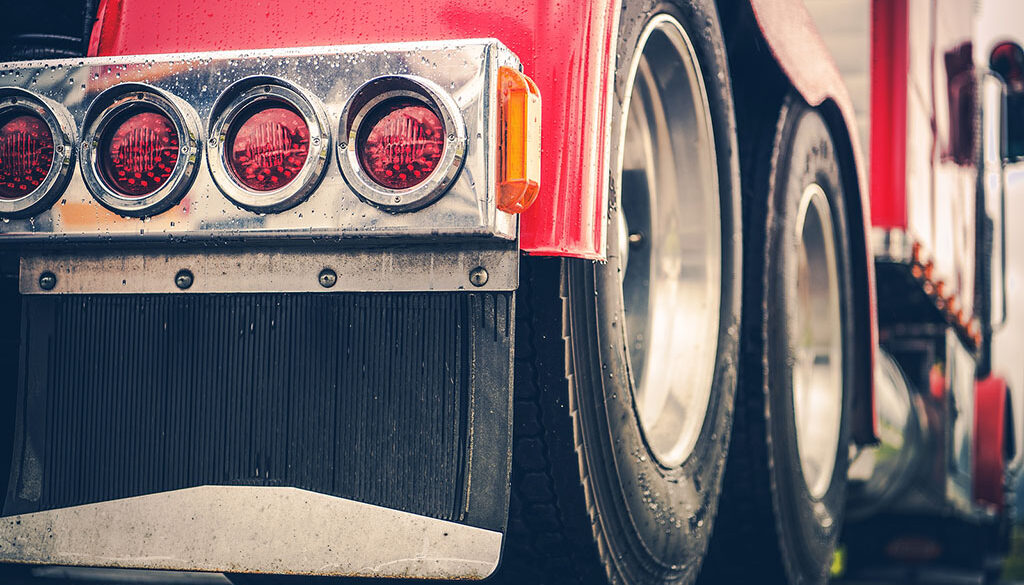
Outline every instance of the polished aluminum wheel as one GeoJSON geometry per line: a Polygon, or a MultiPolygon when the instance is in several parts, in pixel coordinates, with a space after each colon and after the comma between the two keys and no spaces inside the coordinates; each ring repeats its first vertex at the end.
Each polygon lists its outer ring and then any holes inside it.
{"type": "Polygon", "coordinates": [[[651,454],[665,467],[675,467],[684,462],[695,446],[707,414],[718,347],[722,270],[721,211],[715,145],[707,96],[700,69],[690,41],[679,22],[667,14],[654,17],[641,36],[632,69],[627,118],[621,144],[621,211],[618,215],[626,339],[636,412],[651,454]]]}
{"type": "Polygon", "coordinates": [[[804,479],[811,496],[816,499],[823,497],[829,490],[839,448],[838,443],[842,420],[843,394],[843,345],[836,243],[833,231],[833,222],[826,194],[818,184],[811,184],[804,190],[800,200],[794,234],[798,250],[798,261],[795,278],[796,306],[790,308],[790,325],[794,340],[793,403],[799,457],[804,479]]]}

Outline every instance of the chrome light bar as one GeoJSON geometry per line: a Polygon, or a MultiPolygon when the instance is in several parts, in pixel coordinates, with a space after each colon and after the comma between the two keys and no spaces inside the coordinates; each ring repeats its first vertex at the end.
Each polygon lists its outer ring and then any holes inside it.
{"type": "Polygon", "coordinates": [[[519,68],[518,59],[495,39],[476,40],[102,58],[0,64],[0,91],[10,87],[66,113],[79,143],[61,159],[79,159],[66,183],[48,183],[48,193],[34,194],[33,201],[52,202],[48,207],[34,203],[7,214],[1,204],[0,242],[40,242],[52,247],[66,242],[101,241],[169,241],[395,237],[423,238],[478,236],[513,240],[516,234],[516,218],[496,207],[497,72],[500,66],[519,68]],[[424,99],[433,100],[445,126],[445,151],[427,186],[401,190],[372,183],[356,166],[347,137],[336,134],[352,124],[342,119],[344,112],[361,108],[373,86],[387,92],[410,80],[421,80],[424,99]],[[225,167],[224,141],[234,116],[260,99],[258,92],[268,90],[282,100],[304,96],[285,104],[302,115],[312,130],[304,174],[293,184],[265,195],[245,188],[225,167]],[[96,134],[111,95],[117,95],[118,115],[135,100],[143,107],[162,109],[142,99],[130,100],[139,87],[175,106],[200,122],[175,124],[177,163],[165,180],[175,182],[140,198],[111,192],[96,161],[97,149],[120,153],[130,171],[146,173],[146,151],[158,139],[135,128],[114,146],[96,134]]]}

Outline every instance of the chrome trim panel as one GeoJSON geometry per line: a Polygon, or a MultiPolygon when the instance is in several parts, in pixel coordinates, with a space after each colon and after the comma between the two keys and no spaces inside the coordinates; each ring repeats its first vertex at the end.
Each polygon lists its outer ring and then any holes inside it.
{"type": "Polygon", "coordinates": [[[317,575],[453,579],[483,579],[492,573],[498,564],[503,539],[500,533],[293,488],[273,487],[205,486],[55,510],[0,518],[0,562],[228,572],[261,572],[317,575]]]}
{"type": "Polygon", "coordinates": [[[318,247],[222,249],[206,249],[198,252],[108,251],[77,251],[72,253],[27,255],[21,258],[19,283],[21,294],[213,293],[274,292],[359,292],[382,291],[397,292],[475,290],[515,290],[518,285],[519,253],[514,243],[497,242],[470,248],[439,244],[427,246],[390,246],[383,248],[318,247]],[[42,275],[49,273],[55,278],[55,284],[41,285],[42,275]],[[177,281],[184,270],[189,274],[186,287],[177,281]],[[479,279],[481,267],[485,276],[479,279]]]}
{"type": "Polygon", "coordinates": [[[366,203],[347,185],[337,165],[327,164],[323,181],[305,201],[281,213],[258,213],[238,207],[222,194],[207,169],[200,169],[194,183],[178,205],[147,220],[121,217],[98,204],[86,188],[81,173],[76,170],[64,195],[50,209],[34,217],[0,224],[0,241],[45,241],[51,246],[74,240],[181,241],[269,238],[362,237],[400,236],[426,238],[442,236],[494,236],[509,240],[516,236],[517,218],[496,208],[496,73],[499,66],[520,67],[517,58],[496,39],[450,41],[120,57],[24,62],[0,64],[0,85],[27,88],[65,106],[80,127],[87,109],[103,90],[125,83],[144,83],[182,98],[208,123],[216,100],[236,81],[257,75],[275,77],[300,86],[322,102],[332,131],[339,127],[341,112],[354,92],[367,81],[385,75],[422,77],[438,87],[452,100],[466,125],[467,147],[462,170],[444,195],[415,213],[393,213],[366,203]]]}

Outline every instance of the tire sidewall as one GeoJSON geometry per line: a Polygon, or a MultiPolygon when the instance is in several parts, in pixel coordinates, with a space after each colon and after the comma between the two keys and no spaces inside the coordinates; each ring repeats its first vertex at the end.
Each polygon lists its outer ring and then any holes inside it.
{"type": "Polygon", "coordinates": [[[583,278],[569,280],[574,338],[578,336],[580,320],[590,320],[599,364],[592,388],[577,388],[586,466],[594,486],[594,498],[605,539],[620,573],[628,574],[627,582],[660,581],[690,581],[695,576],[706,548],[719,493],[732,420],[739,340],[741,252],[738,166],[733,109],[724,47],[714,6],[709,2],[675,4],[648,1],[626,4],[622,11],[612,109],[607,264],[575,265],[583,278]],[[655,461],[644,439],[634,405],[629,370],[620,272],[624,267],[618,254],[620,234],[617,230],[621,139],[628,109],[631,62],[641,35],[652,18],[667,13],[679,21],[693,46],[707,94],[715,144],[721,209],[722,291],[720,302],[718,348],[707,415],[692,453],[678,468],[665,468],[655,461]],[[592,305],[588,311],[577,310],[576,300],[592,305]]]}
{"type": "Polygon", "coordinates": [[[841,178],[834,143],[820,114],[796,99],[791,99],[784,105],[776,144],[771,201],[769,207],[766,258],[766,311],[763,332],[764,389],[769,420],[767,427],[771,478],[777,528],[783,560],[791,583],[820,582],[824,580],[841,526],[846,493],[853,391],[853,352],[854,342],[850,247],[841,178]],[[793,398],[792,341],[796,335],[789,328],[796,305],[795,291],[789,287],[797,262],[796,222],[802,193],[811,183],[818,183],[826,194],[832,218],[840,296],[840,322],[842,326],[843,360],[842,369],[843,393],[836,461],[828,490],[820,499],[812,497],[803,475],[798,451],[793,398]]]}

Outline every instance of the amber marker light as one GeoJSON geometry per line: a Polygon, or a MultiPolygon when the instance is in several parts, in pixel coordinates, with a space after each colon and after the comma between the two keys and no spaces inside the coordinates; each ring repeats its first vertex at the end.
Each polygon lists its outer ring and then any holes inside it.
{"type": "Polygon", "coordinates": [[[535,201],[540,186],[541,116],[541,97],[536,84],[522,73],[507,67],[500,67],[498,77],[499,107],[498,184],[497,205],[499,209],[514,214],[523,212],[535,201]]]}

